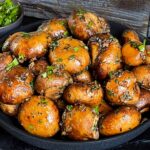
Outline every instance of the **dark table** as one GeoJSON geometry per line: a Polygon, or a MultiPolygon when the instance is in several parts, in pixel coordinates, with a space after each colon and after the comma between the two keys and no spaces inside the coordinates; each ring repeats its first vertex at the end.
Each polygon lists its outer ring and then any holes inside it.
{"type": "MultiPolygon", "coordinates": [[[[1,128],[0,129],[0,150],[40,150],[39,148],[32,146],[21,141],[12,136],[1,128]]],[[[149,129],[146,131],[141,135],[135,139],[129,142],[119,146],[112,149],[110,150],[136,150],[134,149],[139,150],[150,150],[150,129],[149,129]]],[[[28,17],[24,17],[24,21],[23,21],[22,25],[24,25],[38,21],[39,21],[39,19],[28,17]]]]}

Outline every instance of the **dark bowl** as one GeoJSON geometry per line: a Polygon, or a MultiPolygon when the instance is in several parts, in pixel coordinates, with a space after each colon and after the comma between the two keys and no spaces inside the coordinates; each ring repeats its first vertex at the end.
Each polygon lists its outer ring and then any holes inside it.
{"type": "MultiPolygon", "coordinates": [[[[8,132],[17,138],[25,142],[38,147],[40,148],[52,150],[85,150],[83,149],[90,150],[102,150],[114,147],[127,142],[133,139],[145,131],[150,127],[150,115],[148,111],[147,116],[142,116],[148,118],[146,122],[142,122],[139,126],[132,130],[123,134],[118,135],[110,137],[101,137],[99,140],[95,141],[94,140],[90,141],[74,141],[60,137],[60,134],[57,135],[51,138],[42,138],[34,136],[26,132],[21,126],[18,122],[16,118],[10,117],[6,115],[0,111],[0,126],[8,132]]],[[[21,27],[8,33],[2,38],[0,38],[0,43],[3,43],[8,36],[8,35],[13,33],[14,32],[23,31],[28,32],[36,30],[37,28],[42,22],[40,21],[41,22],[36,22],[25,26],[21,26],[21,27]]],[[[122,33],[127,27],[118,23],[112,22],[110,22],[111,29],[111,33],[116,37],[119,39],[121,39],[120,37],[122,33]]],[[[144,37],[140,36],[143,41],[144,37]]],[[[147,44],[150,44],[149,40],[147,44]]]]}
{"type": "Polygon", "coordinates": [[[24,14],[23,8],[20,3],[14,0],[13,1],[14,3],[19,5],[20,7],[20,11],[21,9],[20,15],[17,20],[13,23],[9,25],[2,27],[0,27],[0,36],[1,36],[16,28],[22,23],[24,14]]]}

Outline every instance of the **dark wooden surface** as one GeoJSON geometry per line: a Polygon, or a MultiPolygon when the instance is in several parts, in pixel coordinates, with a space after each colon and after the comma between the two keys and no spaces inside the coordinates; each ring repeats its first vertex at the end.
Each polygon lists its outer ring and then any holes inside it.
{"type": "Polygon", "coordinates": [[[25,14],[29,16],[33,16],[39,18],[45,18],[47,19],[55,17],[67,17],[73,9],[80,8],[84,8],[91,11],[95,12],[99,15],[104,17],[107,19],[115,21],[120,23],[125,24],[131,28],[135,29],[136,31],[142,33],[145,37],[147,34],[148,24],[149,18],[150,4],[150,0],[17,0],[21,2],[24,7],[25,11],[25,14]]]}
{"type": "MultiPolygon", "coordinates": [[[[1,128],[0,129],[0,150],[41,150],[41,149],[36,147],[23,142],[19,140],[12,136],[1,128]]],[[[144,132],[144,133],[133,140],[129,142],[114,148],[109,150],[150,150],[150,129],[144,132]]],[[[39,19],[29,17],[25,17],[23,22],[22,25],[24,25],[29,24],[29,23],[38,21],[39,19]]],[[[23,138],[22,136],[21,138],[23,138]]]]}

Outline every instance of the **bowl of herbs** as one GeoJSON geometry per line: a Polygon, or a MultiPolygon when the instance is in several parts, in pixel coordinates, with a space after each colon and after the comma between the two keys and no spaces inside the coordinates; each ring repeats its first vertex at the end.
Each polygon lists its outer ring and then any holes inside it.
{"type": "Polygon", "coordinates": [[[20,4],[20,3],[14,0],[0,0],[0,36],[14,29],[20,25],[23,19],[23,9],[20,4]]]}

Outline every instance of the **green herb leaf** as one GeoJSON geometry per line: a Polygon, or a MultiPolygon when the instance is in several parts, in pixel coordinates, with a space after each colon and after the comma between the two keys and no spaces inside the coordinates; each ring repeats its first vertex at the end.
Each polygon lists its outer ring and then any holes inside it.
{"type": "Polygon", "coordinates": [[[30,34],[28,33],[24,33],[26,32],[22,33],[22,37],[27,38],[31,37],[30,36],[30,34]]]}
{"type": "Polygon", "coordinates": [[[31,130],[35,129],[34,128],[34,127],[31,123],[29,126],[28,124],[28,129],[31,130]]]}
{"type": "Polygon", "coordinates": [[[7,71],[11,70],[11,69],[19,64],[18,60],[15,58],[11,63],[7,65],[6,69],[7,71]]]}
{"type": "Polygon", "coordinates": [[[32,81],[31,80],[30,85],[32,88],[33,90],[34,88],[34,81],[32,81]]]}
{"type": "Polygon", "coordinates": [[[60,62],[64,61],[63,60],[62,58],[59,58],[55,61],[60,62]]]}
{"type": "Polygon", "coordinates": [[[114,92],[110,90],[106,90],[107,94],[110,96],[114,96],[114,92]]]}
{"type": "Polygon", "coordinates": [[[64,36],[68,36],[69,34],[68,30],[67,32],[66,30],[64,33],[64,36]]]}
{"type": "Polygon", "coordinates": [[[139,51],[144,52],[145,51],[146,43],[146,39],[144,39],[143,44],[139,45],[138,47],[139,51]]]}
{"type": "Polygon", "coordinates": [[[48,77],[47,76],[47,72],[45,72],[40,75],[44,78],[48,77]]]}
{"type": "Polygon", "coordinates": [[[20,60],[24,60],[25,57],[24,54],[20,54],[18,58],[20,60]]]}
{"type": "Polygon", "coordinates": [[[89,21],[87,25],[88,28],[90,29],[92,27],[93,23],[93,21],[89,21]]]}
{"type": "Polygon", "coordinates": [[[75,59],[75,55],[71,55],[69,58],[69,60],[74,60],[75,59]]]}
{"type": "Polygon", "coordinates": [[[68,111],[71,111],[73,109],[73,105],[67,105],[66,107],[68,111]]]}
{"type": "Polygon", "coordinates": [[[74,51],[77,52],[79,49],[79,47],[74,47],[74,51]]]}
{"type": "Polygon", "coordinates": [[[59,43],[57,42],[59,41],[55,41],[50,44],[50,49],[53,50],[57,47],[59,43]]]}
{"type": "Polygon", "coordinates": [[[41,98],[40,100],[40,104],[42,104],[47,105],[48,101],[44,98],[41,98]]]}
{"type": "Polygon", "coordinates": [[[99,106],[95,106],[93,109],[94,113],[97,113],[95,114],[99,115],[99,106]]]}
{"type": "Polygon", "coordinates": [[[81,9],[78,9],[76,15],[81,16],[83,16],[87,11],[83,9],[79,8],[81,9]]]}

